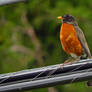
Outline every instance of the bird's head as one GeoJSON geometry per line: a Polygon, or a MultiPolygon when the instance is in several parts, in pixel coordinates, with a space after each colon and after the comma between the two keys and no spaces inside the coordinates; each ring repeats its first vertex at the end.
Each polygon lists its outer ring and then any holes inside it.
{"type": "Polygon", "coordinates": [[[71,15],[69,14],[65,14],[67,15],[56,17],[59,19],[61,19],[61,22],[64,23],[72,24],[76,24],[75,18],[71,15]]]}

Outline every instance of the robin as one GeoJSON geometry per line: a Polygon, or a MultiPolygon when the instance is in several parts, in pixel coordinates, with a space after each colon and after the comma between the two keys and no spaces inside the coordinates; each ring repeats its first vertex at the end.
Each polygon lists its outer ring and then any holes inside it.
{"type": "MultiPolygon", "coordinates": [[[[91,54],[89,48],[88,49],[88,44],[87,43],[84,35],[82,31],[79,27],[78,24],[75,19],[72,15],[67,14],[63,16],[59,16],[58,19],[60,19],[62,23],[62,25],[60,31],[60,38],[62,46],[65,52],[69,55],[71,55],[72,58],[69,59],[64,62],[64,63],[68,63],[69,61],[69,63],[80,60],[80,59],[85,58],[91,58],[91,54]]],[[[90,86],[92,85],[92,82],[88,81],[87,85],[90,86]]]]}

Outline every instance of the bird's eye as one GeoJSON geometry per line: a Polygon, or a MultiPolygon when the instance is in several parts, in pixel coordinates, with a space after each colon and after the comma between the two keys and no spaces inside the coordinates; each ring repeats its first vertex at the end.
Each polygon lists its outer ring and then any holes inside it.
{"type": "Polygon", "coordinates": [[[70,17],[68,21],[72,21],[72,19],[70,17]]]}

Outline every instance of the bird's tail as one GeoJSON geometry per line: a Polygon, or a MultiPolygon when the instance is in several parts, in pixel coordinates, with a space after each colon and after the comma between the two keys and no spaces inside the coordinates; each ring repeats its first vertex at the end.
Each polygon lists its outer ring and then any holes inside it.
{"type": "Polygon", "coordinates": [[[87,86],[92,86],[92,80],[91,80],[87,82],[87,86]]]}

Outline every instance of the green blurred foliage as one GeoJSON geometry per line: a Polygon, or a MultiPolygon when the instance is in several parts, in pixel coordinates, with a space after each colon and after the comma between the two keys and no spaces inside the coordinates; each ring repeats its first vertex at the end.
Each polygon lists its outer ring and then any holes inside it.
{"type": "MultiPolygon", "coordinates": [[[[0,73],[3,73],[12,72],[24,69],[31,68],[39,67],[45,65],[50,65],[55,64],[62,63],[70,56],[67,56],[65,52],[64,52],[60,43],[59,37],[60,27],[61,25],[57,19],[57,16],[67,14],[71,14],[75,17],[84,33],[86,37],[89,47],[92,53],[92,29],[92,1],[90,0],[43,0],[28,0],[30,1],[24,4],[23,3],[10,5],[0,7],[0,53],[0,73]],[[28,30],[31,30],[31,27],[34,32],[35,33],[30,34],[28,30]],[[39,51],[41,53],[38,55],[39,51]]],[[[80,83],[75,83],[62,86],[56,86],[57,92],[91,92],[92,88],[87,88],[84,81],[80,83]]],[[[36,89],[38,90],[26,91],[29,92],[46,92],[48,91],[47,88],[43,88],[45,89],[36,89]]]]}

